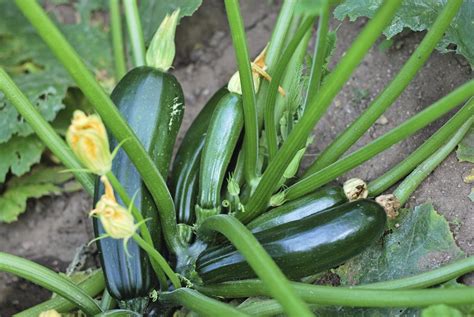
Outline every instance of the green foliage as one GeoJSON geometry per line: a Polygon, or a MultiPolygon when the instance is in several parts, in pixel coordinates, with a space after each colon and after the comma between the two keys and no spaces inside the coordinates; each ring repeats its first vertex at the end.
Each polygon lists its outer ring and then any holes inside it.
{"type": "MultiPolygon", "coordinates": [[[[336,271],[341,278],[341,285],[356,285],[395,279],[409,276],[426,271],[463,257],[463,253],[457,246],[450,231],[448,221],[436,212],[431,204],[424,204],[409,210],[403,210],[401,218],[389,225],[389,231],[380,243],[372,246],[361,254],[337,269],[336,271]]],[[[419,316],[419,311],[415,309],[376,309],[328,308],[321,312],[326,316],[334,315],[336,309],[338,316],[419,316]]]]}
{"type": "Polygon", "coordinates": [[[455,308],[444,305],[434,305],[427,308],[422,311],[421,317],[437,317],[441,316],[448,317],[461,317],[463,316],[461,312],[455,308]]]}
{"type": "MultiPolygon", "coordinates": [[[[405,28],[409,28],[414,31],[421,31],[429,29],[447,1],[444,0],[418,0],[414,1],[404,1],[393,20],[391,25],[383,33],[389,38],[399,33],[405,28]]],[[[443,53],[453,51],[464,56],[468,60],[472,67],[474,67],[474,40],[472,30],[472,21],[474,21],[474,1],[464,1],[457,15],[446,32],[444,37],[438,45],[437,49],[443,53]],[[450,44],[454,44],[456,48],[451,48],[450,44]]],[[[341,20],[348,16],[352,21],[361,16],[372,17],[382,2],[382,0],[347,0],[335,9],[334,14],[337,19],[341,20]]]]}
{"type": "Polygon", "coordinates": [[[142,0],[140,3],[139,11],[141,18],[142,26],[145,40],[148,44],[166,14],[170,14],[179,7],[180,9],[180,18],[186,16],[190,16],[198,9],[202,2],[202,0],[176,0],[172,1],[166,0],[142,0]]]}
{"type": "MultiPolygon", "coordinates": [[[[0,10],[2,17],[0,21],[0,64],[12,77],[33,104],[37,107],[44,118],[50,122],[54,120],[59,111],[65,107],[63,101],[69,88],[75,85],[65,70],[49,50],[16,7],[13,1],[5,0],[0,0],[0,10]]],[[[110,75],[112,65],[108,36],[102,21],[92,14],[107,2],[103,1],[81,1],[76,4],[76,9],[78,13],[76,22],[72,24],[60,24],[60,28],[81,56],[87,57],[86,63],[107,88],[113,86],[113,80],[110,75]]],[[[0,92],[0,182],[4,181],[6,175],[10,169],[15,175],[21,175],[29,171],[32,164],[38,162],[44,147],[28,125],[0,92]]]]}
{"type": "Polygon", "coordinates": [[[59,186],[73,178],[72,173],[60,173],[63,167],[37,167],[29,173],[17,178],[13,178],[6,183],[6,188],[0,199],[0,222],[10,223],[17,220],[18,216],[25,211],[28,198],[38,198],[47,195],[55,195],[65,191],[73,191],[79,189],[79,186],[59,186]]]}
{"type": "Polygon", "coordinates": [[[457,156],[460,161],[466,161],[472,163],[474,163],[474,126],[471,126],[470,130],[468,131],[463,140],[459,143],[458,148],[456,152],[457,156]]]}

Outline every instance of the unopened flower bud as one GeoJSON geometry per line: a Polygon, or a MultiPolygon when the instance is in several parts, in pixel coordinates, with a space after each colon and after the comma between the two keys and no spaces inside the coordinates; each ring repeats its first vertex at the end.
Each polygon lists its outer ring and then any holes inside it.
{"type": "Polygon", "coordinates": [[[148,66],[151,66],[165,72],[171,67],[175,56],[175,34],[177,25],[179,18],[180,9],[178,7],[171,15],[167,14],[161,23],[158,29],[152,39],[146,54],[146,61],[148,66]]]}
{"type": "Polygon", "coordinates": [[[269,201],[270,206],[275,207],[279,206],[285,203],[286,201],[286,196],[284,191],[281,191],[276,194],[274,194],[270,199],[270,203],[269,201]]]}
{"type": "Polygon", "coordinates": [[[238,183],[233,177],[229,177],[228,181],[227,188],[228,191],[231,196],[238,196],[240,193],[240,187],[238,183]]]}
{"type": "Polygon", "coordinates": [[[96,204],[96,208],[90,212],[90,216],[97,216],[101,222],[108,236],[115,239],[123,239],[126,241],[132,237],[136,233],[137,226],[134,222],[134,219],[129,210],[118,204],[114,195],[112,187],[108,180],[104,175],[101,178],[105,188],[105,193],[96,204]]]}
{"type": "Polygon", "coordinates": [[[366,183],[361,179],[357,178],[353,178],[346,181],[343,186],[343,189],[348,200],[352,201],[369,197],[368,196],[368,188],[366,183]]]}
{"type": "Polygon", "coordinates": [[[104,175],[111,170],[112,162],[112,156],[110,152],[108,139],[106,130],[99,116],[93,114],[88,116],[84,112],[77,110],[73,113],[73,118],[71,124],[68,129],[66,136],[67,141],[70,147],[76,156],[85,167],[94,174],[100,175],[104,175]]]}

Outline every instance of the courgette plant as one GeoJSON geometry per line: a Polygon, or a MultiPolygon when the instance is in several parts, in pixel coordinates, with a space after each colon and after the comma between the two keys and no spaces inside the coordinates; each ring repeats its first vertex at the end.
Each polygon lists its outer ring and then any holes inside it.
{"type": "Polygon", "coordinates": [[[426,61],[461,6],[462,0],[449,0],[420,44],[393,80],[358,118],[328,146],[299,177],[297,172],[314,128],[367,52],[390,22],[402,0],[385,1],[329,74],[325,70],[330,48],[329,18],[332,6],[328,0],[314,4],[316,9],[303,15],[295,11],[296,1],[284,1],[269,44],[254,62],[250,61],[238,0],[224,0],[238,67],[228,84],[215,93],[189,128],[173,162],[172,154],[184,110],[183,92],[177,79],[168,72],[175,55],[174,37],[179,10],[164,19],[146,51],[135,1],[123,1],[134,67],[127,71],[121,31],[119,1],[111,0],[110,5],[116,72],[121,78],[111,95],[107,95],[38,3],[33,0],[16,0],[16,4],[76,82],[95,110],[94,114],[75,113],[65,142],[41,116],[4,70],[0,68],[0,89],[43,141],[94,198],[92,213],[102,268],[78,285],[42,266],[9,254],[0,253],[0,269],[29,280],[59,295],[52,299],[22,312],[17,316],[51,316],[77,308],[89,316],[152,316],[166,314],[181,306],[202,315],[221,316],[270,315],[284,313],[290,316],[310,316],[313,304],[361,307],[423,307],[435,304],[460,305],[473,303],[474,289],[470,287],[455,289],[425,289],[474,270],[474,256],[412,277],[349,288],[311,285],[300,282],[301,278],[319,273],[343,263],[381,238],[388,217],[396,217],[396,211],[430,172],[452,151],[469,129],[474,119],[474,81],[469,81],[385,134],[350,154],[344,154],[398,98],[426,61]],[[402,162],[368,185],[356,178],[343,186],[327,184],[451,111],[463,103],[462,107],[434,134],[402,162]],[[316,43],[306,85],[287,86],[288,82],[300,80],[297,70],[302,69],[313,26],[317,19],[316,43]],[[227,299],[249,298],[253,296],[267,296],[272,298],[247,305],[233,305],[227,299]],[[391,195],[378,196],[401,179],[405,179],[391,195]],[[93,299],[102,293],[101,300],[93,299]]]}

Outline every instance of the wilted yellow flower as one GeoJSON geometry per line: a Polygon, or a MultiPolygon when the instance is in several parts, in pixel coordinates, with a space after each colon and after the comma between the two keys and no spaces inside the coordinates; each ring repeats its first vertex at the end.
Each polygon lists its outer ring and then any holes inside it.
{"type": "Polygon", "coordinates": [[[124,239],[124,244],[136,233],[137,226],[134,222],[133,216],[129,210],[118,204],[114,195],[113,189],[106,176],[102,176],[101,180],[105,188],[105,193],[96,204],[96,208],[90,212],[90,216],[97,216],[100,220],[108,236],[115,239],[124,239]]]}
{"type": "MultiPolygon", "coordinates": [[[[252,74],[254,86],[255,91],[257,92],[260,84],[260,77],[262,77],[268,81],[271,81],[271,76],[266,72],[267,68],[265,61],[268,44],[259,55],[255,59],[251,64],[252,74]]],[[[238,71],[231,76],[228,86],[228,90],[241,95],[242,93],[240,81],[240,75],[238,71]]],[[[280,85],[278,88],[279,93],[283,96],[286,94],[283,88],[280,85]]]]}
{"type": "Polygon", "coordinates": [[[71,124],[68,129],[66,136],[67,141],[74,153],[84,166],[93,173],[99,175],[104,175],[111,170],[112,160],[112,156],[110,152],[108,139],[106,130],[99,116],[93,114],[88,116],[84,112],[77,110],[73,113],[73,118],[71,124]]]}
{"type": "Polygon", "coordinates": [[[61,313],[60,315],[56,310],[50,310],[42,312],[37,316],[40,317],[61,317],[61,313]]]}

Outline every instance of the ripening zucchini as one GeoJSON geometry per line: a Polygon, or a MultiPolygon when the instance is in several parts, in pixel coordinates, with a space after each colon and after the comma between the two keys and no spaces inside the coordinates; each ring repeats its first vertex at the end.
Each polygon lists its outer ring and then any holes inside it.
{"type": "Polygon", "coordinates": [[[246,226],[254,233],[255,233],[294,221],[296,221],[335,206],[347,202],[346,196],[342,187],[338,186],[330,186],[317,190],[317,191],[273,209],[272,209],[253,220],[246,226]]]}
{"type": "Polygon", "coordinates": [[[193,225],[195,220],[195,215],[194,211],[198,189],[198,181],[201,153],[204,145],[209,124],[213,113],[216,106],[220,100],[227,92],[227,88],[222,88],[215,93],[196,117],[186,133],[174,159],[172,171],[170,175],[170,189],[173,194],[175,204],[177,211],[177,217],[178,223],[193,225]]]}
{"type": "Polygon", "coordinates": [[[228,92],[219,99],[210,121],[203,150],[201,156],[199,178],[199,186],[198,203],[196,207],[197,223],[202,222],[206,217],[220,213],[221,203],[221,198],[220,196],[223,182],[226,176],[226,171],[241,133],[243,125],[243,113],[241,96],[234,93],[228,92]]]}
{"type": "MultiPolygon", "coordinates": [[[[184,109],[184,99],[182,89],[175,77],[151,67],[139,67],[128,72],[117,85],[112,93],[111,97],[117,107],[146,149],[162,175],[166,178],[175,141],[182,120],[184,109]]],[[[106,238],[98,241],[101,262],[106,278],[108,290],[113,297],[120,300],[146,296],[155,284],[154,273],[149,262],[148,256],[132,239],[128,243],[129,258],[125,252],[122,241],[106,238]]],[[[137,192],[135,204],[142,213],[144,218],[152,218],[147,224],[154,241],[155,246],[159,248],[161,235],[158,218],[157,209],[150,194],[142,182],[138,172],[123,150],[119,151],[113,162],[112,170],[131,198],[137,192]]],[[[99,220],[94,217],[94,225],[96,236],[102,235],[104,231],[99,220]]],[[[99,183],[96,187],[94,205],[103,192],[103,185],[99,183]]],[[[116,140],[111,139],[111,148],[117,146],[116,140]]]]}
{"type": "MultiPolygon", "coordinates": [[[[384,209],[372,200],[359,200],[334,207],[312,215],[301,220],[291,222],[256,233],[255,236],[287,277],[291,279],[297,279],[318,273],[341,264],[362,251],[381,237],[385,227],[386,217],[384,209]]],[[[240,253],[231,244],[211,247],[202,252],[196,260],[196,271],[203,282],[208,284],[256,277],[253,271],[240,253]]]]}

